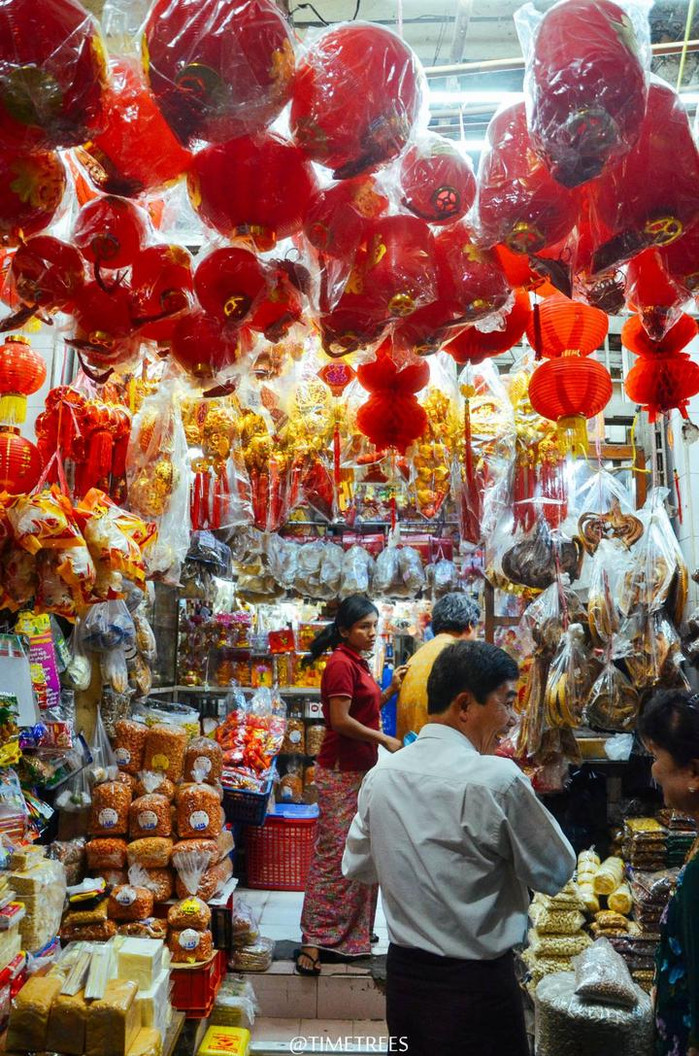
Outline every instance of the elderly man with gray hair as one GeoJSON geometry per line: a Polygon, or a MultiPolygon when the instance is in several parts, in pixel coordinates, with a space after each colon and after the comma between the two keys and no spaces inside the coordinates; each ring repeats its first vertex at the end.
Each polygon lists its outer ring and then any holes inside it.
{"type": "Polygon", "coordinates": [[[464,592],[452,592],[435,602],[432,613],[432,629],[435,637],[423,644],[409,661],[397,703],[397,737],[402,740],[409,731],[417,734],[428,721],[427,698],[427,682],[435,660],[444,648],[459,640],[475,639],[481,613],[478,605],[464,592]]]}

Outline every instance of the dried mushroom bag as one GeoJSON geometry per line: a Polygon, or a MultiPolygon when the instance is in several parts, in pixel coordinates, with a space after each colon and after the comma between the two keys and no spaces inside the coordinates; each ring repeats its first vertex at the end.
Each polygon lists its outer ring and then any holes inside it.
{"type": "Polygon", "coordinates": [[[330,597],[338,597],[342,581],[344,552],[342,548],[334,544],[326,544],[320,571],[320,583],[327,591],[330,597]]]}
{"type": "Polygon", "coordinates": [[[389,544],[376,558],[373,589],[378,596],[399,596],[404,588],[401,578],[398,551],[397,546],[389,544]]]}
{"type": "Polygon", "coordinates": [[[645,527],[643,536],[633,549],[633,566],[624,578],[621,588],[619,605],[623,613],[628,617],[642,605],[654,613],[668,605],[671,618],[678,623],[682,620],[687,599],[688,581],[687,568],[665,507],[669,492],[667,488],[654,488],[650,493],[640,515],[645,527]]]}
{"type": "Polygon", "coordinates": [[[589,1001],[596,1001],[603,1004],[616,1005],[630,1009],[635,1007],[638,1002],[637,992],[625,961],[613,948],[607,939],[601,938],[595,941],[591,947],[573,959],[575,971],[575,992],[577,996],[589,1001]]]}
{"type": "Polygon", "coordinates": [[[544,724],[546,728],[575,727],[580,725],[584,708],[592,680],[592,661],[588,652],[584,627],[579,623],[572,623],[562,635],[557,652],[551,663],[544,693],[544,724]]]}
{"type": "Polygon", "coordinates": [[[613,662],[609,660],[591,688],[584,711],[583,717],[585,724],[593,728],[611,732],[626,732],[634,729],[639,706],[639,697],[632,683],[613,662]]]}

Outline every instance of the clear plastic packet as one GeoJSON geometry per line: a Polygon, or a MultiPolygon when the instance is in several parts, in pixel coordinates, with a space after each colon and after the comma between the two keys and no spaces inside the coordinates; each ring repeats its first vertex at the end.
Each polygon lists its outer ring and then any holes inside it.
{"type": "Polygon", "coordinates": [[[622,660],[634,685],[640,692],[661,683],[668,687],[690,688],[681,667],[684,659],[679,634],[666,615],[661,612],[648,613],[640,608],[635,614],[623,623],[614,646],[614,658],[622,660]]]}
{"type": "Polygon", "coordinates": [[[193,896],[197,894],[203,877],[211,863],[212,857],[209,852],[186,850],[175,850],[172,856],[172,864],[176,871],[180,883],[187,893],[193,896]]]}
{"type": "Polygon", "coordinates": [[[154,904],[166,902],[172,897],[174,890],[174,878],[170,869],[166,867],[147,868],[139,864],[134,864],[129,867],[128,874],[129,885],[139,888],[144,888],[152,892],[154,904]]]}
{"type": "Polygon", "coordinates": [[[405,589],[401,579],[398,547],[389,540],[389,544],[377,557],[375,567],[373,587],[375,593],[379,596],[393,596],[405,589]]]}
{"type": "Polygon", "coordinates": [[[219,745],[213,739],[206,737],[192,739],[188,745],[185,753],[184,770],[183,778],[185,782],[217,784],[220,780],[222,770],[223,754],[219,745]]]}
{"type": "Polygon", "coordinates": [[[558,648],[562,635],[571,622],[581,622],[584,618],[584,609],[576,592],[571,588],[569,577],[563,575],[543,591],[526,609],[522,618],[523,628],[528,631],[537,649],[544,654],[553,654],[558,648]]]}
{"type": "Polygon", "coordinates": [[[254,944],[235,949],[228,966],[234,971],[247,972],[263,972],[268,970],[272,963],[275,944],[274,940],[260,936],[254,944]]]}
{"type": "Polygon", "coordinates": [[[619,605],[623,615],[630,616],[642,605],[652,612],[656,612],[666,607],[675,623],[681,623],[685,610],[688,588],[688,571],[665,507],[669,492],[667,488],[654,488],[649,495],[640,516],[645,526],[644,534],[633,550],[634,564],[625,577],[620,590],[619,605]]]}
{"type": "Polygon", "coordinates": [[[402,582],[408,596],[416,596],[426,586],[426,579],[420,555],[413,547],[404,546],[399,549],[398,556],[398,565],[402,582]]]}
{"type": "Polygon", "coordinates": [[[198,931],[203,931],[210,927],[211,919],[211,911],[208,905],[196,896],[191,896],[177,902],[169,909],[167,921],[170,928],[178,929],[193,928],[198,931]]]}
{"type": "Polygon", "coordinates": [[[155,793],[164,796],[170,801],[174,801],[176,789],[174,783],[167,777],[165,772],[161,771],[139,771],[135,792],[137,796],[147,795],[155,793]]]}
{"type": "Polygon", "coordinates": [[[123,649],[119,649],[104,650],[100,655],[100,672],[103,684],[110,687],[116,694],[124,694],[129,688],[129,674],[126,657],[123,649]]]}
{"type": "Polygon", "coordinates": [[[89,687],[92,676],[92,662],[83,640],[84,636],[84,626],[82,618],[78,617],[75,622],[69,645],[71,656],[62,677],[62,681],[76,691],[84,691],[89,687]]]}
{"type": "Polygon", "coordinates": [[[256,1014],[259,1008],[251,982],[243,976],[235,976],[228,972],[224,979],[216,999],[210,1019],[212,1025],[238,1026],[249,1030],[254,1024],[256,1014]]]}
{"type": "Polygon", "coordinates": [[[84,648],[92,652],[101,653],[127,646],[133,646],[135,639],[135,630],[133,620],[123,601],[115,600],[91,606],[84,620],[82,642],[84,648]]]}
{"type": "Polygon", "coordinates": [[[193,531],[190,538],[190,546],[186,556],[188,560],[209,566],[216,575],[225,576],[230,566],[231,552],[230,547],[213,535],[210,530],[193,531]]]}
{"type": "Polygon", "coordinates": [[[232,917],[232,944],[234,948],[241,948],[255,943],[259,938],[260,913],[243,899],[234,898],[232,917]]]}
{"type": "Polygon", "coordinates": [[[536,590],[544,590],[554,582],[557,575],[566,574],[572,582],[579,578],[582,561],[582,548],[577,538],[571,539],[558,529],[551,529],[543,516],[538,516],[531,531],[523,530],[514,533],[514,544],[512,532],[507,533],[502,543],[500,564],[505,577],[511,582],[536,590]]]}
{"type": "Polygon", "coordinates": [[[140,605],[132,615],[136,634],[135,643],[135,647],[144,660],[150,664],[154,663],[157,657],[157,646],[154,631],[140,605]]]}
{"type": "Polygon", "coordinates": [[[631,1008],[638,1004],[636,989],[624,959],[614,950],[608,940],[600,937],[589,948],[573,959],[575,970],[575,994],[585,1000],[631,1008]]]}
{"type": "Polygon", "coordinates": [[[338,597],[343,598],[356,593],[371,594],[375,563],[371,555],[362,546],[354,545],[344,552],[342,563],[342,575],[338,597]]]}
{"type": "Polygon", "coordinates": [[[426,581],[433,597],[437,598],[457,590],[459,581],[458,572],[453,561],[442,558],[427,566],[425,570],[426,581]]]}
{"type": "Polygon", "coordinates": [[[563,634],[557,652],[550,664],[544,696],[545,710],[544,721],[546,726],[553,728],[565,726],[576,727],[580,725],[584,706],[586,702],[593,677],[593,664],[588,652],[584,628],[581,623],[572,623],[563,634]]]}
{"type": "Polygon", "coordinates": [[[114,774],[117,769],[116,760],[102,716],[101,712],[98,708],[92,739],[90,743],[90,750],[92,757],[92,762],[90,768],[90,777],[93,782],[104,781],[107,774],[114,774]]]}
{"type": "Polygon", "coordinates": [[[583,713],[584,723],[592,727],[613,732],[625,732],[634,728],[639,706],[639,698],[633,684],[610,659],[592,686],[583,713]]]}
{"type": "Polygon", "coordinates": [[[623,618],[619,606],[621,586],[633,564],[633,556],[620,540],[602,538],[598,545],[590,562],[588,597],[588,618],[590,630],[595,641],[602,645],[607,645],[619,632],[623,618]]]}
{"type": "Polygon", "coordinates": [[[320,568],[320,587],[326,591],[325,596],[334,598],[338,597],[342,581],[344,553],[341,547],[333,544],[327,544],[324,551],[320,568]]]}

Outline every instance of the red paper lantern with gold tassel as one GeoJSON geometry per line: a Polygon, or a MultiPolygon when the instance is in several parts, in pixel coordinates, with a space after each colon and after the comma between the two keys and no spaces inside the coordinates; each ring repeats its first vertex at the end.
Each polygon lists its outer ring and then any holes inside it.
{"type": "Polygon", "coordinates": [[[533,373],[529,386],[529,398],[534,410],[544,418],[556,422],[560,441],[563,448],[568,450],[587,449],[587,420],[599,414],[611,399],[613,389],[611,376],[605,367],[596,360],[578,355],[569,355],[543,362],[533,373]]]}
{"type": "Polygon", "coordinates": [[[27,397],[38,391],[42,386],[46,378],[46,366],[42,355],[34,350],[25,336],[9,336],[0,349],[0,423],[14,426],[23,423],[26,417],[27,397]]]}
{"type": "Polygon", "coordinates": [[[41,454],[35,445],[12,429],[3,429],[0,433],[0,492],[5,491],[11,494],[24,494],[30,492],[39,481],[43,464],[41,454]]]}

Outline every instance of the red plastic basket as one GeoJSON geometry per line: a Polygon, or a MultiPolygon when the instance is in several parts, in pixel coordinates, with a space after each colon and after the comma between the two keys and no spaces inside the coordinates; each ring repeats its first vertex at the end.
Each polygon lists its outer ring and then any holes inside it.
{"type": "Polygon", "coordinates": [[[258,828],[247,827],[246,838],[247,885],[251,888],[274,890],[303,891],[313,855],[316,838],[317,818],[291,818],[268,815],[264,825],[258,828]]]}
{"type": "Polygon", "coordinates": [[[171,1003],[176,1009],[185,1012],[188,1018],[204,1018],[209,1015],[226,970],[226,956],[225,951],[218,950],[206,964],[200,966],[175,968],[171,972],[172,990],[171,1003]]]}

